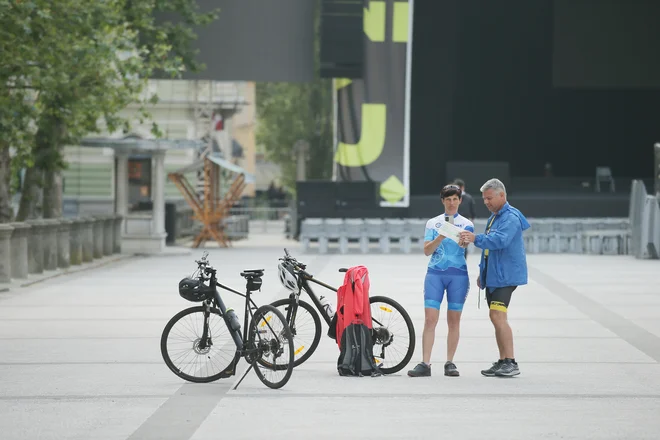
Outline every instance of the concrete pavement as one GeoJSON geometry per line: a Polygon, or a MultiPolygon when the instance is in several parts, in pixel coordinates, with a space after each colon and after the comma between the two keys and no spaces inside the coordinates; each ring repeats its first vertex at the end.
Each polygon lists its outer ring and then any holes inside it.
{"type": "MultiPolygon", "coordinates": [[[[510,313],[521,376],[512,379],[484,378],[478,373],[498,356],[484,301],[478,309],[476,285],[470,292],[463,316],[461,340],[455,360],[462,377],[442,377],[446,330],[442,319],[437,329],[432,378],[408,378],[404,372],[380,378],[342,378],[336,374],[337,345],[324,334],[317,352],[297,370],[283,390],[268,390],[251,371],[236,392],[230,389],[241,375],[209,384],[186,384],[167,369],[160,356],[159,339],[164,325],[176,312],[191,305],[176,294],[177,282],[196,268],[193,260],[202,254],[196,249],[189,255],[130,259],[0,294],[0,439],[204,440],[221,438],[324,439],[415,439],[430,438],[481,439],[485,438],[660,439],[660,289],[657,284],[660,263],[615,256],[529,255],[530,284],[515,291],[510,313]]],[[[301,254],[296,243],[270,236],[256,236],[232,249],[210,249],[210,258],[224,283],[242,291],[241,269],[265,268],[264,288],[253,297],[259,305],[285,296],[276,275],[277,259],[286,245],[321,280],[337,286],[344,280],[337,267],[364,264],[370,269],[371,294],[391,296],[408,310],[416,326],[417,348],[408,369],[420,361],[423,318],[422,286],[427,258],[422,255],[301,254]]],[[[241,311],[241,297],[223,296],[228,304],[241,311]]],[[[468,257],[472,280],[476,273],[477,255],[468,257]]]]}

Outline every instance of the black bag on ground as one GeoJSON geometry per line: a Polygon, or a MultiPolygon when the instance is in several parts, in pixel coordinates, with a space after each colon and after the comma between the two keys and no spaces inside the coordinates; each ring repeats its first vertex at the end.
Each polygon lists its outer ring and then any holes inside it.
{"type": "Polygon", "coordinates": [[[340,376],[378,376],[382,375],[373,357],[373,342],[371,336],[371,331],[366,325],[356,323],[347,325],[342,335],[340,346],[340,354],[338,358],[337,365],[338,372],[340,376]]]}

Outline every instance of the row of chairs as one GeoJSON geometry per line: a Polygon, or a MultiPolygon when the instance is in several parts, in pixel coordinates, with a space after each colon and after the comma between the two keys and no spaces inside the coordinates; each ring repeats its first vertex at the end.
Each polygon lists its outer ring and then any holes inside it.
{"type": "Polygon", "coordinates": [[[423,245],[423,237],[426,220],[418,219],[378,219],[374,218],[360,219],[333,219],[309,218],[302,221],[300,237],[304,251],[308,250],[312,241],[319,242],[319,253],[327,253],[329,242],[338,241],[340,254],[347,253],[349,249],[349,242],[357,242],[361,251],[367,254],[371,249],[370,242],[377,242],[380,252],[389,253],[391,244],[397,243],[404,253],[410,253],[414,243],[423,245]]]}
{"type": "MultiPolygon", "coordinates": [[[[363,219],[309,218],[302,221],[300,238],[304,252],[310,250],[312,243],[318,243],[319,253],[327,253],[331,243],[337,243],[340,254],[348,253],[352,244],[356,244],[362,253],[376,252],[389,253],[394,245],[404,254],[423,247],[423,238],[427,219],[412,218],[406,219],[387,219],[369,218],[363,219]]],[[[527,253],[585,253],[608,254],[628,254],[630,231],[628,218],[528,218],[532,226],[524,235],[527,253]]],[[[487,219],[479,219],[474,222],[477,233],[485,230],[487,219]]]]}
{"type": "Polygon", "coordinates": [[[532,253],[622,254],[627,254],[630,234],[630,227],[629,218],[576,218],[564,219],[530,218],[529,221],[532,226],[524,235],[527,252],[532,253]]]}

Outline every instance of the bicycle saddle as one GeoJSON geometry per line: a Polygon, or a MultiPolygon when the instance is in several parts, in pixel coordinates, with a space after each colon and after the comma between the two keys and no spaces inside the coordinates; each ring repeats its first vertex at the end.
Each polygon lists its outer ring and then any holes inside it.
{"type": "Polygon", "coordinates": [[[254,269],[250,270],[244,270],[240,275],[246,278],[255,277],[260,277],[264,275],[264,269],[254,269]]]}

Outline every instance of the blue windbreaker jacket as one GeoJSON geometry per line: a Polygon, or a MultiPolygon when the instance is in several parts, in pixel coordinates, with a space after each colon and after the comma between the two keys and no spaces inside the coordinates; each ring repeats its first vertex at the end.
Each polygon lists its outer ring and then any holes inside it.
{"type": "MultiPolygon", "coordinates": [[[[480,265],[480,278],[481,286],[491,288],[526,285],[528,281],[528,274],[523,236],[523,232],[531,227],[524,215],[517,209],[513,207],[507,202],[495,217],[488,234],[477,234],[474,244],[481,249],[489,249],[487,278],[483,280],[484,270],[484,254],[482,250],[480,265]]],[[[493,216],[492,214],[486,223],[489,224],[493,216]]]]}

